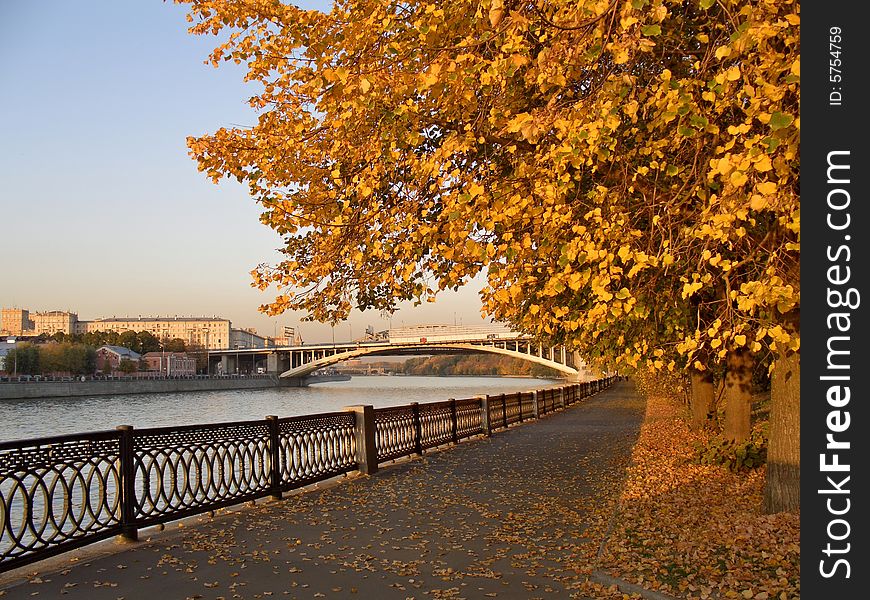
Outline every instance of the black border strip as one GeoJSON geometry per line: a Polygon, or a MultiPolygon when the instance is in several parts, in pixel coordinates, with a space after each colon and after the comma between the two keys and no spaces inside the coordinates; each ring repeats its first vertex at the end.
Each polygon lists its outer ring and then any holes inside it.
{"type": "Polygon", "coordinates": [[[867,26],[858,2],[810,2],[801,7],[801,188],[802,236],[801,271],[802,284],[801,337],[801,591],[803,598],[857,598],[865,595],[864,569],[870,564],[867,549],[867,474],[868,384],[862,373],[868,352],[866,307],[861,302],[870,302],[866,281],[866,258],[868,254],[866,178],[870,177],[867,156],[867,101],[866,82],[867,26]],[[821,464],[835,462],[850,467],[838,472],[821,464]],[[851,306],[839,306],[838,291],[851,306]],[[837,443],[849,446],[829,447],[828,434],[837,443]],[[833,355],[830,348],[848,352],[833,355]],[[851,397],[844,403],[846,386],[851,397]],[[836,313],[849,316],[831,318],[836,313]]]}

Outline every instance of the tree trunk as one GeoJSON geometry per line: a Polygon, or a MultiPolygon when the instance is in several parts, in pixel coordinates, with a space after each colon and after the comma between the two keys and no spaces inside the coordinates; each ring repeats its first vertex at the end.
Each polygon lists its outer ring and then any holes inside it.
{"type": "Polygon", "coordinates": [[[764,494],[764,509],[766,513],[772,513],[796,510],[800,508],[800,352],[788,351],[776,358],[771,383],[770,427],[767,460],[767,470],[764,494]]]}
{"type": "Polygon", "coordinates": [[[714,392],[713,377],[710,371],[700,371],[692,369],[691,374],[691,400],[692,428],[696,430],[702,430],[710,425],[710,415],[714,402],[714,392]]]}
{"type": "Polygon", "coordinates": [[[726,360],[725,389],[725,413],[724,434],[725,438],[734,441],[743,441],[749,438],[751,427],[751,403],[752,358],[750,353],[745,350],[736,350],[728,353],[726,360]]]}

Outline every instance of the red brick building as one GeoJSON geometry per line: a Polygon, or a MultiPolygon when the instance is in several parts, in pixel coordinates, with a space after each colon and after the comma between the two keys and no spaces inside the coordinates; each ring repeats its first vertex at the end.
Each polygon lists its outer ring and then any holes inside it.
{"type": "Polygon", "coordinates": [[[176,352],[147,352],[142,358],[146,362],[148,371],[156,373],[163,376],[190,376],[196,374],[196,358],[188,357],[186,353],[176,352]]]}

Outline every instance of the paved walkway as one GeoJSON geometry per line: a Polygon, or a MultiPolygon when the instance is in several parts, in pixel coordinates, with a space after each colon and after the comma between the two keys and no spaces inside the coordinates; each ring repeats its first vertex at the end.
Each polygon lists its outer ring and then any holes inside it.
{"type": "Polygon", "coordinates": [[[22,569],[25,579],[0,585],[1,600],[24,598],[184,600],[188,599],[325,598],[422,599],[457,598],[568,598],[597,551],[608,510],[600,510],[622,479],[643,416],[643,405],[630,382],[623,382],[565,411],[443,451],[387,467],[372,477],[353,477],[326,488],[192,520],[168,525],[164,532],[142,531],[143,542],[126,545],[113,540],[95,549],[22,569]]]}

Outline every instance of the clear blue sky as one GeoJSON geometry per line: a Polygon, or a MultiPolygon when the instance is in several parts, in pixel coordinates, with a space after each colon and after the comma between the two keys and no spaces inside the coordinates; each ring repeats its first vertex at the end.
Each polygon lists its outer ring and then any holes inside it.
{"type": "MultiPolygon", "coordinates": [[[[185,146],[185,138],[234,124],[252,124],[255,116],[244,101],[255,92],[242,83],[243,70],[228,64],[215,69],[202,63],[216,39],[187,34],[186,7],[159,0],[44,0],[0,0],[0,258],[0,305],[40,310],[73,310],[82,319],[129,315],[218,315],[231,319],[235,326],[255,327],[265,335],[288,325],[300,327],[306,341],[326,341],[333,335],[329,325],[299,322],[300,312],[269,318],[256,310],[272,296],[250,287],[250,269],[277,256],[278,237],[258,221],[259,209],[240,185],[228,182],[216,186],[199,173],[185,146]]],[[[393,326],[432,322],[482,323],[476,291],[467,289],[422,307],[403,306],[392,319],[393,326]]],[[[359,335],[369,323],[380,330],[390,324],[369,311],[335,327],[337,340],[359,335]]],[[[324,8],[328,1],[299,2],[304,7],[324,8]]]]}

